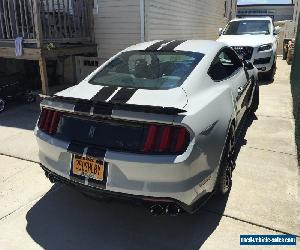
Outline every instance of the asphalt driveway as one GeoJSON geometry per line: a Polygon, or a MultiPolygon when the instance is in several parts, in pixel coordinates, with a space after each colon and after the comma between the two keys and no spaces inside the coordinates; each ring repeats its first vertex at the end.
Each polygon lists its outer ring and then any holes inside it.
{"type": "Polygon", "coordinates": [[[67,187],[59,184],[53,185],[48,182],[38,164],[38,150],[32,131],[35,125],[39,110],[38,105],[12,106],[10,110],[0,115],[0,249],[179,249],[239,249],[239,234],[279,234],[286,233],[298,235],[298,248],[300,232],[299,169],[297,165],[294,135],[294,123],[292,113],[292,103],[289,79],[290,66],[286,65],[285,61],[278,59],[278,70],[274,83],[261,83],[260,95],[261,99],[257,116],[247,120],[239,144],[239,151],[236,170],[233,175],[233,187],[228,197],[221,200],[213,199],[193,216],[185,214],[177,217],[152,217],[144,208],[114,201],[108,202],[94,201],[67,187]]]}

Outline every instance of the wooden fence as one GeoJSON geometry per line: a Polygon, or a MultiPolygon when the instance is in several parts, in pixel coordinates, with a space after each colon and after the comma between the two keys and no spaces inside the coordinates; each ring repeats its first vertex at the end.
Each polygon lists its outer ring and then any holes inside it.
{"type": "Polygon", "coordinates": [[[23,37],[23,39],[37,39],[37,27],[40,27],[35,23],[39,18],[41,24],[43,39],[46,42],[52,41],[63,42],[81,41],[90,40],[92,31],[92,15],[93,1],[89,0],[0,0],[0,40],[7,40],[14,39],[17,37],[23,37]]]}

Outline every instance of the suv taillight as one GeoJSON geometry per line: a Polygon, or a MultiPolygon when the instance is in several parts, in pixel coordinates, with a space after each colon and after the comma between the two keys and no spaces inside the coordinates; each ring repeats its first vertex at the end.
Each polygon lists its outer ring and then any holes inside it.
{"type": "Polygon", "coordinates": [[[163,125],[149,125],[147,133],[143,147],[143,152],[146,153],[178,154],[183,153],[186,149],[188,145],[189,141],[189,134],[186,128],[177,126],[163,125]]]}
{"type": "Polygon", "coordinates": [[[62,112],[50,109],[44,108],[42,108],[38,124],[38,128],[44,132],[50,134],[55,134],[57,131],[58,125],[62,116],[62,112]]]}

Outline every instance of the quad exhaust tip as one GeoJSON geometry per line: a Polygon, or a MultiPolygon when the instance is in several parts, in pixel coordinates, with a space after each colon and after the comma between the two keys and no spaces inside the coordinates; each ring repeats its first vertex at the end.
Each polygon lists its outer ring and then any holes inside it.
{"type": "MultiPolygon", "coordinates": [[[[182,208],[177,205],[174,203],[155,203],[150,206],[150,209],[149,206],[148,206],[150,213],[153,216],[177,216],[181,213],[183,212],[182,208]]],[[[45,176],[49,179],[51,183],[56,183],[57,181],[55,177],[52,174],[45,172],[45,176]]]]}
{"type": "Polygon", "coordinates": [[[182,211],[182,209],[178,206],[175,204],[155,204],[151,206],[149,210],[151,215],[154,216],[178,216],[182,211]]]}

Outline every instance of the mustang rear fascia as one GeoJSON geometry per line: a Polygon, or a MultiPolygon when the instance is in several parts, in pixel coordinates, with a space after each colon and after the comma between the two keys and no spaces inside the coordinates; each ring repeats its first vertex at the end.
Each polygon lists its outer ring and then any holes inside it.
{"type": "MultiPolygon", "coordinates": [[[[180,119],[184,110],[169,108],[152,107],[134,105],[130,105],[130,108],[137,106],[135,113],[145,117],[145,112],[139,112],[148,108],[149,120],[144,118],[142,119],[137,116],[135,122],[155,122],[158,124],[171,125],[185,127],[189,133],[189,144],[184,152],[180,155],[146,154],[101,149],[92,157],[101,158],[107,163],[107,174],[106,183],[101,183],[89,182],[88,186],[101,190],[109,191],[126,195],[133,195],[157,198],[158,200],[164,197],[177,201],[180,204],[184,204],[185,210],[206,193],[212,192],[213,186],[209,179],[216,179],[216,174],[205,174],[201,173],[195,174],[191,174],[189,159],[193,151],[195,140],[193,132],[187,125],[176,122],[180,119]],[[153,114],[157,113],[155,116],[157,120],[153,121],[153,114]],[[195,186],[199,193],[195,192],[195,186]]],[[[69,149],[73,142],[55,136],[44,132],[37,127],[35,131],[40,150],[39,155],[42,166],[55,174],[75,183],[84,184],[70,176],[72,155],[81,153],[69,149]]],[[[72,98],[49,97],[42,100],[41,107],[55,110],[69,115],[92,117],[89,110],[77,112],[74,111],[76,103],[84,103],[87,105],[97,105],[101,106],[101,103],[95,103],[72,99],[72,98]]],[[[111,115],[107,114],[91,114],[97,117],[103,117],[109,119],[128,121],[127,112],[128,106],[115,104],[113,107],[121,109],[124,106],[124,118],[120,117],[120,111],[115,117],[113,110],[111,115]]],[[[88,149],[87,145],[84,145],[82,155],[87,156],[88,149]]],[[[105,108],[113,108],[110,104],[105,108]]],[[[130,118],[131,123],[135,121],[130,118]]]]}
{"type": "MultiPolygon", "coordinates": [[[[42,103],[42,107],[60,111],[78,119],[93,120],[101,120],[134,124],[149,124],[160,127],[165,128],[165,141],[171,132],[167,126],[185,128],[189,136],[186,147],[182,152],[175,154],[148,151],[151,144],[151,135],[145,152],[128,152],[96,143],[81,142],[89,135],[94,138],[93,133],[98,131],[91,123],[90,130],[77,125],[72,136],[81,136],[79,140],[73,140],[60,134],[64,124],[59,124],[57,128],[57,134],[50,135],[37,127],[35,131],[39,147],[39,156],[41,164],[48,174],[54,175],[75,185],[88,187],[102,192],[127,196],[144,197],[150,200],[168,199],[184,205],[183,208],[192,207],[202,198],[217,190],[226,194],[230,188],[230,183],[223,189],[224,181],[232,175],[227,173],[232,170],[231,162],[225,161],[226,144],[234,139],[234,134],[241,120],[248,112],[252,106],[254,93],[258,94],[257,81],[257,70],[253,68],[247,68],[238,58],[233,50],[224,44],[211,41],[194,41],[157,41],[134,45],[121,52],[110,59],[80,83],[56,94],[60,97],[46,98],[42,103]],[[169,72],[167,63],[162,65],[161,85],[147,75],[151,70],[143,59],[138,65],[133,76],[129,71],[127,67],[117,68],[113,62],[117,62],[122,66],[122,62],[127,63],[126,55],[139,55],[140,51],[146,51],[155,49],[157,54],[164,54],[166,50],[185,56],[168,58],[173,65],[179,58],[185,62],[181,67],[185,73],[189,69],[195,69],[187,75],[176,71],[169,72]],[[71,171],[73,153],[80,156],[89,156],[104,161],[105,169],[105,179],[101,182],[93,181],[89,178],[82,179],[74,178],[71,171]],[[229,78],[224,75],[221,82],[214,70],[217,63],[212,69],[212,64],[219,56],[221,51],[229,55],[235,63],[236,68],[229,78]],[[111,67],[118,76],[124,74],[137,81],[129,83],[126,79],[120,83],[115,82],[103,71],[107,67],[111,67]],[[98,81],[90,81],[98,74],[98,81]]],[[[53,134],[56,129],[54,121],[51,131],[53,134]]],[[[119,140],[119,146],[128,147],[119,140]]],[[[152,137],[157,128],[152,128],[152,137]]],[[[165,150],[165,142],[160,148],[165,150]]],[[[153,60],[154,65],[158,60],[153,60]]],[[[186,134],[182,132],[181,137],[186,134]]]]}

